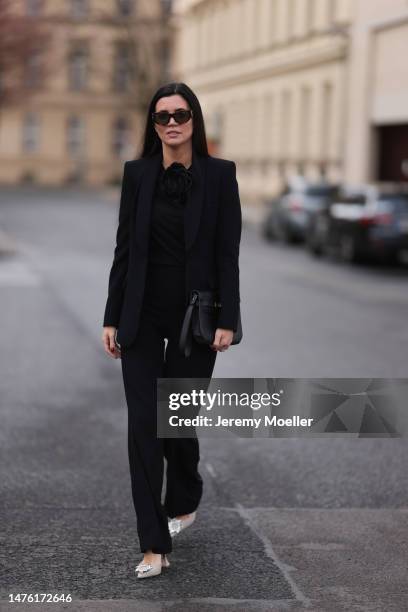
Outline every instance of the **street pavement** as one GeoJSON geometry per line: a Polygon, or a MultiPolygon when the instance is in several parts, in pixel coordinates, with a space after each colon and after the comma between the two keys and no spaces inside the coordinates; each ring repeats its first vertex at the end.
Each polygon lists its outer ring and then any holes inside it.
{"type": "MultiPolygon", "coordinates": [[[[408,609],[408,493],[406,483],[408,450],[404,439],[292,439],[203,438],[200,442],[204,495],[194,525],[175,538],[170,568],[154,579],[137,580],[133,569],[140,559],[127,462],[127,412],[119,362],[104,353],[101,341],[102,323],[117,220],[117,193],[85,189],[1,188],[0,225],[8,247],[0,251],[0,283],[2,351],[0,357],[0,501],[0,610],[174,611],[263,610],[364,611],[399,612],[408,609]],[[73,603],[33,604],[7,603],[15,593],[71,593],[73,603]]],[[[245,222],[240,256],[243,341],[218,355],[213,377],[374,377],[391,378],[406,377],[408,346],[408,267],[350,267],[332,260],[314,260],[301,248],[263,242],[256,225],[245,222]]]]}

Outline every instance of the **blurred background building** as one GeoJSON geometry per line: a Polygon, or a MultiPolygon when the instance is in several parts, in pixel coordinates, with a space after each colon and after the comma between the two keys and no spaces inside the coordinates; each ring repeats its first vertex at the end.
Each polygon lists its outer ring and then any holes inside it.
{"type": "Polygon", "coordinates": [[[180,0],[174,5],[178,15],[178,43],[175,58],[176,77],[189,83],[199,96],[205,109],[212,149],[217,154],[237,161],[241,189],[247,202],[257,202],[279,191],[289,176],[300,174],[312,180],[323,177],[331,181],[358,183],[373,181],[406,181],[408,177],[408,72],[404,64],[408,51],[408,6],[405,0],[180,0]]]}
{"type": "Polygon", "coordinates": [[[206,110],[212,148],[218,155],[236,160],[239,172],[241,190],[248,201],[255,201],[277,191],[289,174],[300,173],[311,179],[324,175],[330,180],[337,180],[343,173],[345,144],[344,126],[346,114],[349,41],[347,34],[351,19],[351,0],[181,0],[174,6],[179,14],[179,43],[175,57],[177,77],[189,83],[198,94],[206,110]]]}
{"type": "Polygon", "coordinates": [[[351,182],[379,181],[408,182],[408,73],[406,62],[408,55],[408,2],[404,0],[357,0],[353,3],[354,9],[350,48],[350,73],[348,91],[348,118],[346,134],[345,178],[351,182]]]}
{"type": "Polygon", "coordinates": [[[137,157],[148,101],[158,86],[170,80],[183,80],[197,93],[204,111],[211,154],[236,160],[244,204],[257,204],[278,193],[291,175],[302,175],[311,181],[323,178],[331,182],[408,181],[408,72],[404,66],[408,48],[408,6],[405,0],[153,0],[0,0],[0,6],[8,4],[21,21],[5,29],[12,33],[19,61],[12,71],[9,66],[0,82],[0,182],[17,183],[28,179],[42,184],[77,181],[97,185],[119,181],[124,160],[137,157]],[[10,76],[23,85],[13,99],[3,95],[10,76]],[[22,22],[30,33],[31,49],[21,33],[22,22]],[[45,43],[35,28],[40,25],[51,38],[45,43]]]}
{"type": "Polygon", "coordinates": [[[97,185],[120,180],[124,160],[135,157],[147,103],[153,90],[170,77],[167,18],[171,3],[154,0],[0,0],[0,15],[6,59],[1,62],[0,111],[0,181],[4,183],[31,181],[42,184],[60,184],[68,182],[81,182],[97,185]]]}

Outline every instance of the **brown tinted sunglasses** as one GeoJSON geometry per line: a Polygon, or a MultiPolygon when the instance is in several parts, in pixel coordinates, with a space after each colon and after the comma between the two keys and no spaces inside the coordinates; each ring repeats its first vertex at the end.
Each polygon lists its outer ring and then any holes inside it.
{"type": "Polygon", "coordinates": [[[171,117],[173,117],[177,124],[183,124],[187,122],[192,116],[192,111],[188,109],[181,109],[169,114],[169,112],[167,111],[152,112],[152,118],[154,122],[160,125],[167,125],[169,122],[171,117]]]}

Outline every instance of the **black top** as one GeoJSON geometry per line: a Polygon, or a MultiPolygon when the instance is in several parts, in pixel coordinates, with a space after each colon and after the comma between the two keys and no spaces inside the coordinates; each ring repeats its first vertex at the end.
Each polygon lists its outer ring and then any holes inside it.
{"type": "Polygon", "coordinates": [[[192,182],[191,165],[188,170],[184,165],[178,162],[174,162],[166,169],[161,165],[157,180],[152,206],[149,251],[149,262],[169,265],[185,265],[184,209],[192,182]]]}

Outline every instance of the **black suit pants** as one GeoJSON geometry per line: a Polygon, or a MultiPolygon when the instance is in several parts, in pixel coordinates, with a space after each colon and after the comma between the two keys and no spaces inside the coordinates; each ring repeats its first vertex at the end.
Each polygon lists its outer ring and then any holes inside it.
{"type": "Polygon", "coordinates": [[[209,346],[193,343],[191,355],[187,358],[179,351],[178,342],[185,310],[185,266],[172,266],[149,263],[147,272],[143,306],[137,337],[131,346],[122,349],[121,365],[128,411],[128,449],[132,494],[137,520],[137,528],[141,552],[168,553],[172,551],[172,542],[168,527],[168,518],[191,513],[198,507],[203,491],[203,482],[198,469],[199,459],[199,443],[197,437],[172,439],[157,438],[157,378],[175,377],[196,378],[211,378],[217,354],[209,346]],[[167,463],[165,501],[161,502],[164,471],[164,456],[167,463]]]}

